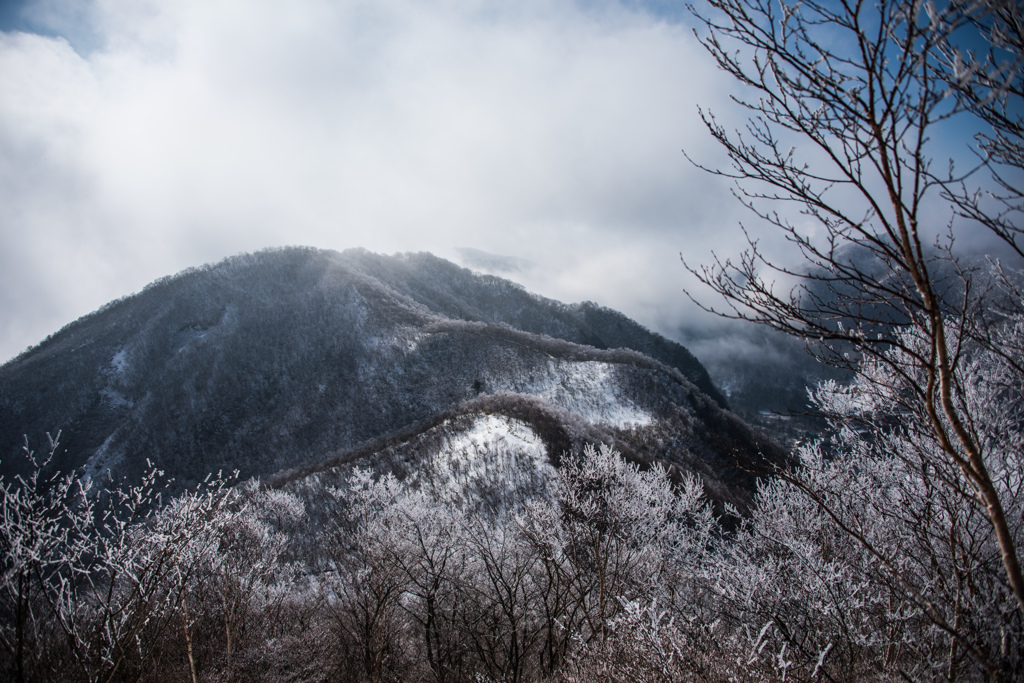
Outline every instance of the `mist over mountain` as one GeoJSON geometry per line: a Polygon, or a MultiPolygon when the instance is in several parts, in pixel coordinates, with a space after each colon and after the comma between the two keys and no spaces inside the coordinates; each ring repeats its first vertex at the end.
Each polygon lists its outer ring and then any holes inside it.
{"type": "MultiPolygon", "coordinates": [[[[696,322],[680,328],[675,336],[698,358],[726,399],[731,410],[748,422],[767,430],[780,440],[805,439],[826,428],[824,420],[816,416],[807,394],[821,382],[832,380],[844,385],[853,378],[853,371],[834,362],[837,354],[831,354],[814,339],[801,339],[766,326],[738,320],[720,320],[714,325],[696,322]],[[833,362],[822,362],[822,358],[832,355],[833,362]]],[[[941,253],[934,252],[929,264],[933,285],[954,317],[962,305],[964,294],[964,277],[968,277],[975,292],[985,291],[987,314],[994,316],[1006,314],[1013,306],[1007,291],[1019,287],[1024,262],[1011,254],[1003,254],[996,269],[995,260],[983,254],[959,256],[955,264],[943,259],[941,253]]],[[[870,332],[887,332],[908,322],[897,315],[893,307],[852,306],[859,295],[857,288],[820,268],[810,268],[801,299],[809,311],[818,310],[823,318],[850,328],[861,324],[870,332]],[[842,310],[860,310],[860,320],[841,314],[842,310]]],[[[914,282],[897,280],[890,267],[865,248],[857,245],[846,245],[837,251],[837,261],[848,265],[851,272],[860,272],[887,284],[895,291],[914,291],[914,282]]]]}
{"type": "Polygon", "coordinates": [[[426,456],[424,434],[440,435],[432,441],[437,448],[490,415],[534,434],[549,461],[594,441],[612,444],[634,459],[702,473],[710,488],[724,491],[745,477],[735,469],[736,460],[773,452],[773,446],[732,415],[701,364],[685,348],[651,332],[621,314],[591,303],[568,305],[533,295],[506,279],[480,275],[428,254],[384,256],[360,250],[338,252],[291,248],[239,256],[160,280],[71,324],[0,368],[0,463],[5,471],[17,470],[23,435],[40,445],[46,432],[61,430],[63,447],[56,465],[63,470],[82,468],[89,475],[138,476],[149,459],[182,483],[200,479],[209,472],[239,470],[242,477],[292,477],[359,459],[374,464],[378,452],[404,453],[404,462],[426,456]]]}

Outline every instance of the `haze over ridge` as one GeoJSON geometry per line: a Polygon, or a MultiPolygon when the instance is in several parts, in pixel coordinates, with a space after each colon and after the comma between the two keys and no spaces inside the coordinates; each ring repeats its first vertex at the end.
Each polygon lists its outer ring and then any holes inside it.
{"type": "Polygon", "coordinates": [[[618,313],[591,303],[569,305],[531,294],[511,281],[475,273],[427,253],[385,256],[362,250],[339,252],[289,247],[234,257],[154,282],[138,294],[115,301],[69,325],[0,368],[0,462],[6,472],[18,471],[25,436],[32,445],[61,429],[62,449],[54,465],[91,476],[138,476],[150,460],[179,482],[199,481],[209,472],[238,470],[242,477],[265,477],[357,452],[368,458],[427,429],[442,428],[460,416],[496,414],[523,421],[542,436],[552,462],[591,443],[610,443],[638,461],[698,471],[723,493],[745,476],[735,468],[738,454],[770,453],[775,448],[725,409],[725,402],[698,361],[685,349],[618,313]]]}
{"type": "Polygon", "coordinates": [[[339,250],[359,246],[384,253],[427,250],[453,259],[469,248],[535,265],[509,274],[530,289],[563,301],[595,300],[670,336],[688,311],[678,291],[685,280],[677,253],[708,248],[726,211],[727,188],[693,171],[678,150],[707,148],[694,104],[714,91],[715,74],[675,12],[658,2],[489,2],[290,3],[286,13],[267,5],[230,2],[83,2],[70,7],[45,0],[11,4],[0,20],[0,176],[0,358],[8,359],[62,325],[161,276],[229,255],[297,243],[339,250]]]}

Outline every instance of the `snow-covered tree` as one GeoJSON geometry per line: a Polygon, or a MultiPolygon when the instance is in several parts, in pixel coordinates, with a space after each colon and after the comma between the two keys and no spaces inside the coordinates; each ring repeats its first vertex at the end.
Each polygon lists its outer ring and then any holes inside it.
{"type": "Polygon", "coordinates": [[[586,639],[605,639],[609,622],[621,610],[621,599],[653,598],[661,596],[668,580],[678,574],[678,569],[702,555],[710,535],[713,521],[709,505],[704,500],[699,482],[694,477],[686,477],[679,492],[675,491],[665,470],[658,465],[642,472],[637,464],[628,463],[609,446],[588,447],[581,458],[564,458],[559,472],[557,498],[562,534],[563,567],[586,639]]]}
{"type": "Polygon", "coordinates": [[[357,469],[348,482],[348,488],[335,492],[340,508],[338,520],[331,532],[330,553],[334,569],[331,605],[340,649],[347,666],[357,669],[346,674],[359,679],[379,681],[397,668],[401,652],[399,638],[403,626],[400,600],[406,588],[406,576],[394,558],[402,544],[400,532],[403,520],[400,507],[405,488],[391,475],[375,480],[369,471],[357,469]]]}
{"type": "Polygon", "coordinates": [[[54,679],[96,681],[137,678],[153,656],[179,605],[175,577],[194,571],[188,547],[210,542],[212,525],[227,496],[226,482],[219,478],[174,500],[168,507],[158,511],[160,472],[152,468],[139,485],[94,490],[89,479],[73,474],[46,475],[46,468],[58,448],[58,439],[50,439],[48,454],[40,458],[25,445],[30,474],[12,481],[0,481],[0,547],[3,551],[0,578],[0,636],[5,674],[14,680],[54,679]]]}
{"type": "MultiPolygon", "coordinates": [[[[999,371],[976,363],[1020,364],[999,341],[1005,327],[1002,296],[986,286],[987,274],[958,257],[957,242],[969,219],[983,226],[1019,255],[1020,205],[1019,109],[1009,105],[1019,97],[1022,67],[1019,3],[992,1],[936,3],[907,0],[856,2],[709,0],[697,14],[707,30],[701,40],[720,67],[742,86],[738,99],[748,117],[746,129],[731,131],[708,113],[704,121],[729,158],[728,166],[714,172],[737,180],[739,197],[768,228],[788,240],[796,252],[791,260],[769,257],[749,231],[749,249],[736,260],[725,259],[692,271],[727,302],[726,315],[755,322],[807,339],[822,360],[854,370],[860,395],[886,397],[890,408],[877,415],[850,412],[855,403],[820,402],[838,426],[877,433],[881,421],[901,425],[904,440],[890,447],[910,449],[928,480],[921,509],[943,509],[944,536],[957,536],[967,520],[984,519],[1000,559],[1004,584],[1012,591],[1018,620],[1024,618],[1024,583],[1015,499],[1001,482],[1002,466],[988,443],[992,406],[973,399],[968,367],[985,377],[999,371]],[[979,162],[994,172],[1004,195],[986,194],[978,174],[941,157],[940,140],[954,122],[982,132],[979,162]],[[957,65],[957,47],[980,37],[992,46],[991,59],[981,58],[965,69],[957,65]]],[[[937,607],[919,612],[992,672],[1002,666],[997,651],[970,638],[961,639],[956,613],[937,607]]],[[[859,516],[838,526],[877,561],[889,562],[889,577],[924,607],[930,599],[910,582],[903,584],[905,569],[892,563],[858,527],[859,516]]],[[[990,392],[996,410],[1015,412],[1017,396],[990,392]]],[[[999,604],[1003,594],[997,590],[986,598],[999,604]]],[[[875,437],[897,438],[895,427],[875,437]]],[[[881,501],[889,491],[884,485],[876,491],[881,501]]]]}

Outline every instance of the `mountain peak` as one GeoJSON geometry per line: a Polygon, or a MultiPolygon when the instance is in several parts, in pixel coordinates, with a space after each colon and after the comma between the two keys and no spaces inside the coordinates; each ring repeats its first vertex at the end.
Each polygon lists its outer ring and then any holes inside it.
{"type": "Polygon", "coordinates": [[[614,442],[640,459],[707,470],[708,477],[724,477],[736,452],[757,453],[759,440],[728,412],[703,367],[685,348],[653,333],[621,314],[589,302],[569,305],[535,295],[506,279],[478,274],[425,252],[386,256],[359,249],[338,252],[296,247],[240,255],[164,278],[69,325],[0,368],[0,453],[4,470],[12,469],[24,434],[37,443],[46,431],[64,430],[60,468],[136,475],[148,458],[184,482],[203,478],[207,472],[239,470],[243,476],[266,476],[331,460],[391,436],[437,425],[439,417],[489,409],[520,414],[518,395],[540,402],[537,414],[572,416],[575,436],[548,445],[572,449],[588,439],[614,442]]]}

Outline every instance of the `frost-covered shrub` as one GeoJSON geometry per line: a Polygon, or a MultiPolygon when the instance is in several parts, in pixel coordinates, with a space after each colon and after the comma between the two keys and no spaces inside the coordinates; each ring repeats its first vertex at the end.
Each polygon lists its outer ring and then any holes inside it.
{"type": "MultiPolygon", "coordinates": [[[[753,512],[743,520],[735,534],[721,539],[704,568],[713,619],[703,618],[704,635],[692,641],[710,643],[743,670],[810,678],[827,675],[835,680],[884,679],[991,678],[1013,679],[1021,674],[1024,631],[988,512],[956,462],[949,459],[934,431],[907,409],[907,397],[922,380],[898,356],[909,351],[892,350],[886,362],[863,361],[857,381],[849,385],[822,384],[812,397],[819,410],[833,417],[830,442],[801,445],[798,466],[761,483],[753,512]]],[[[1020,322],[1012,321],[999,329],[1000,349],[972,344],[956,374],[958,409],[974,418],[970,429],[1007,511],[1014,545],[1024,542],[1022,432],[1024,378],[1016,358],[1004,353],[1024,342],[1020,322]]],[[[903,348],[921,352],[921,342],[908,331],[902,338],[903,348]]]]}
{"type": "Polygon", "coordinates": [[[211,544],[218,514],[228,496],[225,480],[217,478],[175,500],[159,511],[158,471],[152,468],[138,485],[95,490],[87,476],[43,474],[58,448],[58,439],[50,439],[48,454],[40,459],[25,445],[30,475],[0,482],[0,646],[0,666],[10,680],[117,680],[138,678],[153,660],[180,603],[179,579],[192,573],[203,550],[211,544]]]}
{"type": "Polygon", "coordinates": [[[559,473],[557,508],[563,538],[564,570],[568,574],[587,639],[606,636],[607,624],[619,611],[621,599],[656,598],[666,591],[669,577],[680,573],[679,569],[704,552],[713,521],[697,479],[687,477],[678,492],[674,490],[664,469],[658,466],[642,472],[638,465],[625,462],[620,455],[607,446],[587,448],[582,458],[566,458],[559,473]]]}
{"type": "MultiPolygon", "coordinates": [[[[676,681],[1013,679],[1021,674],[1022,627],[988,516],[959,470],[907,407],[905,396],[918,379],[890,372],[898,362],[861,364],[860,379],[849,386],[822,384],[812,400],[834,418],[828,441],[800,445],[793,466],[762,480],[750,509],[726,508],[728,525],[716,517],[700,480],[629,462],[608,445],[563,454],[556,470],[532,440],[479,441],[445,461],[443,449],[429,471],[398,477],[360,469],[313,475],[282,490],[214,482],[156,509],[155,472],[141,486],[98,496],[76,477],[43,478],[37,460],[34,477],[0,483],[3,506],[0,632],[8,678],[146,680],[153,671],[187,680],[676,681]]],[[[962,412],[976,417],[969,427],[1008,511],[1015,544],[1024,532],[1023,377],[1017,359],[1024,342],[1024,326],[1014,317],[994,331],[999,346],[971,345],[956,378],[962,412]]],[[[905,350],[919,343],[907,332],[905,350]]]]}

